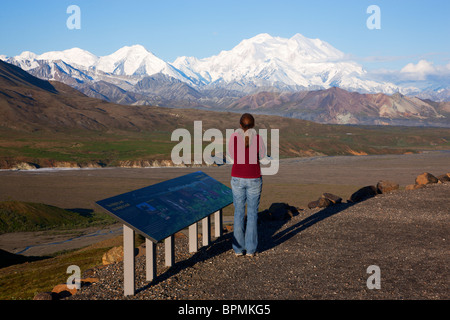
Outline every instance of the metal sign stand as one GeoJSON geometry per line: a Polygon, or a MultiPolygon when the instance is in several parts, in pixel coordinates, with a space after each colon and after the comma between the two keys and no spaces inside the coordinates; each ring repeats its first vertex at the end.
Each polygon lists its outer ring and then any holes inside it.
{"type": "MultiPolygon", "coordinates": [[[[124,296],[135,295],[135,281],[134,230],[125,225],[123,225],[124,271],[124,296]]],[[[146,239],[146,280],[151,281],[155,279],[157,273],[156,260],[156,243],[147,238],[146,239]]],[[[174,265],[174,235],[171,235],[164,240],[165,254],[165,265],[169,267],[174,265]]],[[[198,222],[197,222],[189,226],[189,252],[194,253],[198,251],[198,222]]],[[[203,246],[208,246],[211,241],[211,236],[210,232],[211,224],[211,216],[206,216],[202,221],[202,242],[203,246]]],[[[223,232],[223,219],[222,208],[220,210],[214,213],[214,223],[215,237],[218,238],[222,236],[223,232]]]]}

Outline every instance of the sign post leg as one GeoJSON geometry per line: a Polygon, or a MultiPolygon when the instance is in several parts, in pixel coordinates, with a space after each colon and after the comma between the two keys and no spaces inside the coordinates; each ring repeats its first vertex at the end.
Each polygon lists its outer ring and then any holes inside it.
{"type": "Polygon", "coordinates": [[[156,265],[156,243],[155,243],[147,238],[146,239],[146,279],[147,281],[151,281],[156,278],[156,274],[157,270],[156,265]]]}
{"type": "Polygon", "coordinates": [[[210,232],[210,228],[211,222],[210,224],[211,219],[209,215],[202,220],[202,236],[203,246],[207,246],[209,245],[211,240],[210,232]]]}
{"type": "Polygon", "coordinates": [[[216,238],[218,238],[222,236],[223,230],[223,224],[222,213],[222,209],[219,209],[221,210],[215,212],[214,215],[215,223],[214,221],[215,227],[215,234],[216,238]]]}
{"type": "Polygon", "coordinates": [[[174,261],[174,236],[172,235],[165,239],[165,265],[169,267],[170,267],[173,265],[174,261]]]}
{"type": "Polygon", "coordinates": [[[192,253],[197,252],[198,250],[198,227],[197,222],[189,226],[189,252],[192,253]]]}
{"type": "Polygon", "coordinates": [[[134,247],[134,230],[130,228],[123,224],[123,236],[124,246],[123,244],[124,252],[124,260],[123,264],[124,268],[124,295],[126,296],[135,294],[135,270],[134,247]]]}

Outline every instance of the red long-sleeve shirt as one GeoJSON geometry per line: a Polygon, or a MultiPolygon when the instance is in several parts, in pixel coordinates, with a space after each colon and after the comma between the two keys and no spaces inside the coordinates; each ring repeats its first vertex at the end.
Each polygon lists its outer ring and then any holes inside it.
{"type": "Polygon", "coordinates": [[[251,140],[248,148],[245,147],[245,141],[243,136],[237,132],[236,132],[231,135],[228,148],[229,152],[233,161],[231,176],[242,178],[257,178],[261,177],[261,172],[259,160],[265,157],[266,153],[266,149],[262,137],[256,134],[251,140]]]}

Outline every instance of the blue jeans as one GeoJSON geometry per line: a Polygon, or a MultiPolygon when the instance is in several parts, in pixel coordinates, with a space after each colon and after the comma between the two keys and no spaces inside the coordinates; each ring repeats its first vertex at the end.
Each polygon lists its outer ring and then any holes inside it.
{"type": "Polygon", "coordinates": [[[257,224],[258,216],[258,210],[262,188],[262,177],[253,179],[232,177],[231,182],[233,197],[233,203],[235,208],[234,215],[234,226],[232,247],[235,253],[241,254],[244,250],[248,254],[256,253],[258,242],[257,224]],[[245,226],[245,205],[247,202],[247,221],[245,226]]]}

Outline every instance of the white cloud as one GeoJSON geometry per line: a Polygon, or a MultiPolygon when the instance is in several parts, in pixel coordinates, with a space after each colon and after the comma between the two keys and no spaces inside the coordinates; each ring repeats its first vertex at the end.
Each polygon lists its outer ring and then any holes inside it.
{"type": "Polygon", "coordinates": [[[446,65],[434,65],[434,63],[426,60],[420,60],[417,64],[411,63],[408,64],[400,70],[403,75],[410,80],[425,80],[429,76],[450,77],[450,63],[446,65]]]}

